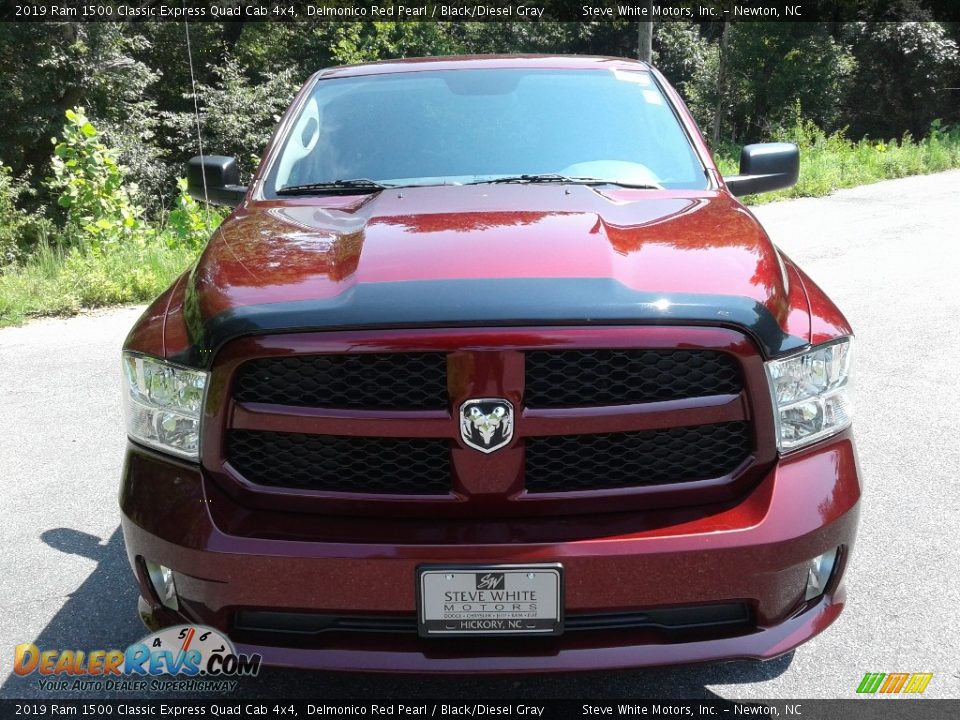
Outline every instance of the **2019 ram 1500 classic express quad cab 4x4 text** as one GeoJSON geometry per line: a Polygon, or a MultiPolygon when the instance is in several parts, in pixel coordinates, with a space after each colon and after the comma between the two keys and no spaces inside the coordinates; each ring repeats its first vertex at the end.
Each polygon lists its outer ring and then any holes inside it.
{"type": "Polygon", "coordinates": [[[253,180],[242,188],[232,158],[196,157],[188,167],[191,192],[234,207],[193,266],[147,309],[126,340],[123,360],[128,437],[120,500],[127,551],[140,587],[140,614],[151,628],[189,622],[215,628],[267,664],[322,669],[423,672],[521,672],[613,668],[781,655],[828,627],[844,608],[843,575],[855,537],[861,488],[848,400],[852,329],[824,293],[770,242],[759,223],[733,196],[786,187],[797,180],[799,151],[789,143],[745,147],[739,176],[722,178],[682,99],[656,70],[639,62],[606,58],[508,56],[411,60],[326,69],[311,77],[284,116],[253,180]]]}

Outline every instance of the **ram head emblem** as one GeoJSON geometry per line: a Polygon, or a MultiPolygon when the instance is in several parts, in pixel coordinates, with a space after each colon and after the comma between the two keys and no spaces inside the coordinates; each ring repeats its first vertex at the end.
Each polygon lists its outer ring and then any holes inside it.
{"type": "Polygon", "coordinates": [[[469,399],[460,406],[460,419],[461,437],[465,444],[484,453],[491,453],[509,444],[513,436],[513,406],[508,400],[496,398],[469,399]]]}

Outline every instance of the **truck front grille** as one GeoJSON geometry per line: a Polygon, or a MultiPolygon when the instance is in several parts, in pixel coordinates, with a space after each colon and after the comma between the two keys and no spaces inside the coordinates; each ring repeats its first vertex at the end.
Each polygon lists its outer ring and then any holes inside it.
{"type": "Polygon", "coordinates": [[[235,430],[230,433],[227,448],[227,459],[233,468],[252,483],[264,486],[294,488],[318,491],[409,495],[414,494],[445,494],[449,489],[450,472],[448,442],[444,440],[349,437],[235,430]]]}
{"type": "Polygon", "coordinates": [[[744,421],[645,432],[535,437],[527,439],[525,472],[527,492],[546,493],[637,487],[668,483],[694,481],[726,475],[736,469],[750,452],[749,427],[744,421]]]}
{"type": "Polygon", "coordinates": [[[540,408],[626,404],[684,399],[715,395],[740,393],[742,385],[736,362],[729,355],[707,350],[548,350],[527,352],[525,366],[525,401],[528,407],[540,408]]]}
{"type": "Polygon", "coordinates": [[[314,333],[235,341],[214,369],[230,392],[213,411],[222,434],[210,427],[204,452],[205,467],[225,480],[244,484],[247,499],[274,506],[295,503],[276,490],[296,490],[306,505],[333,512],[465,517],[525,514],[616,512],[660,506],[661,499],[680,506],[728,499],[764,475],[777,451],[754,426],[756,416],[767,417],[768,390],[762,362],[751,342],[742,334],[721,328],[556,328],[534,329],[405,331],[391,340],[376,332],[314,333]],[[510,414],[508,441],[486,452],[479,444],[503,432],[461,413],[467,401],[480,400],[510,414]]]}

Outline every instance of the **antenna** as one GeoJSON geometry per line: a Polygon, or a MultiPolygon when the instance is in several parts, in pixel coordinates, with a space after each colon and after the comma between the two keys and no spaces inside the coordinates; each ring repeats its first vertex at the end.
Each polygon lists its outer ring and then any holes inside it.
{"type": "Polygon", "coordinates": [[[189,29],[189,25],[187,21],[184,22],[185,30],[192,92],[194,105],[198,144],[201,163],[201,173],[203,185],[205,208],[209,218],[210,210],[204,162],[204,156],[201,132],[201,127],[196,86],[189,29]]]}

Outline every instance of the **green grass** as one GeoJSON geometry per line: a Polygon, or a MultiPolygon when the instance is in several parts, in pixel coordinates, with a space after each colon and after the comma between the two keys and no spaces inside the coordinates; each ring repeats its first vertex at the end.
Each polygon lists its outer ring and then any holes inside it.
{"type": "MultiPolygon", "coordinates": [[[[0,270],[0,326],[19,324],[32,317],[74,314],[84,308],[150,301],[166,288],[194,259],[197,250],[157,240],[145,246],[116,246],[101,254],[77,251],[63,252],[43,247],[22,263],[0,270]]],[[[880,142],[866,140],[851,142],[838,133],[828,136],[811,124],[801,122],[778,139],[794,141],[801,145],[801,172],[798,184],[788,190],[744,198],[749,205],[789,198],[825,196],[836,190],[911,175],[930,173],[960,167],[960,128],[945,133],[935,124],[929,137],[919,141],[906,136],[898,141],[880,142]]],[[[739,147],[723,146],[717,152],[718,165],[724,174],[736,174],[739,147]]]]}
{"type": "Polygon", "coordinates": [[[195,250],[156,243],[145,247],[121,247],[101,255],[76,251],[66,252],[42,247],[22,265],[10,267],[0,272],[0,327],[19,324],[32,317],[73,315],[85,308],[150,301],[168,287],[176,277],[188,267],[196,255],[195,250]]]}
{"type": "MultiPolygon", "coordinates": [[[[868,140],[850,142],[840,132],[828,136],[811,124],[804,122],[777,139],[798,143],[800,147],[801,169],[798,184],[786,190],[743,198],[747,204],[760,204],[789,198],[825,196],[838,189],[858,186],[907,176],[932,173],[960,167],[960,129],[943,132],[936,123],[929,136],[919,141],[907,135],[900,139],[883,142],[868,140]]],[[[717,153],[717,162],[722,175],[735,175],[738,171],[739,147],[723,146],[717,153]]]]}

